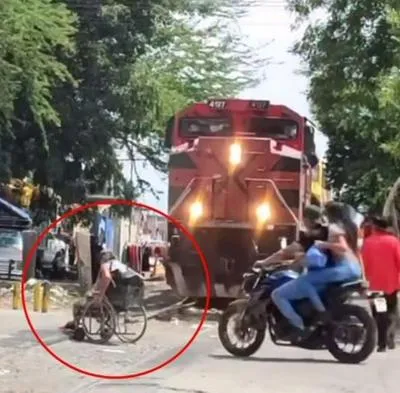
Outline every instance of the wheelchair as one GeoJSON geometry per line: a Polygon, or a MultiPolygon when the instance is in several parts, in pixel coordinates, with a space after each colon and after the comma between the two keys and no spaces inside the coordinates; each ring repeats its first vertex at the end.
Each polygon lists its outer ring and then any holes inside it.
{"type": "Polygon", "coordinates": [[[75,327],[72,338],[77,341],[84,341],[85,339],[94,344],[107,344],[114,335],[123,343],[133,344],[142,338],[147,328],[147,314],[143,304],[144,292],[144,284],[142,278],[137,275],[127,278],[120,278],[115,281],[115,286],[111,282],[108,288],[105,297],[99,301],[89,296],[80,307],[80,311],[74,316],[74,321],[75,327]]]}

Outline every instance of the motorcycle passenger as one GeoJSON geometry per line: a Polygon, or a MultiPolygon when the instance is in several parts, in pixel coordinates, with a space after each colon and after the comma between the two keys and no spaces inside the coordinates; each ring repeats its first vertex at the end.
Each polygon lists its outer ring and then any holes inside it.
{"type": "Polygon", "coordinates": [[[308,333],[303,320],[296,312],[291,303],[293,301],[308,298],[319,313],[319,320],[325,320],[328,318],[325,307],[318,293],[332,283],[350,281],[358,279],[362,277],[362,271],[357,254],[357,226],[345,215],[343,204],[332,202],[326,205],[326,213],[329,223],[327,241],[316,240],[314,245],[322,251],[327,251],[331,254],[328,259],[329,263],[323,268],[310,270],[305,274],[294,280],[274,290],[270,296],[280,311],[296,329],[295,334],[295,338],[301,339],[304,335],[308,333]]]}
{"type": "Polygon", "coordinates": [[[316,241],[315,246],[322,250],[327,250],[331,252],[332,258],[332,264],[327,266],[324,270],[312,271],[307,274],[311,283],[321,289],[326,288],[329,283],[342,282],[357,280],[362,278],[362,269],[358,255],[358,229],[356,224],[349,218],[344,208],[342,203],[332,202],[326,205],[326,213],[329,223],[328,241],[316,241]]]}

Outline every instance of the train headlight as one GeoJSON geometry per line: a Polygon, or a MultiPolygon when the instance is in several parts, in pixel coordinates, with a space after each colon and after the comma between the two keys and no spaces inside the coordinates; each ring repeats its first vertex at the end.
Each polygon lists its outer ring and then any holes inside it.
{"type": "Polygon", "coordinates": [[[239,143],[235,143],[230,146],[230,150],[229,161],[231,165],[239,165],[242,159],[242,148],[240,144],[239,143]]]}
{"type": "Polygon", "coordinates": [[[262,203],[257,207],[256,212],[257,220],[261,223],[266,221],[270,219],[271,215],[271,210],[269,204],[265,203],[262,203]]]}
{"type": "Polygon", "coordinates": [[[203,214],[203,206],[201,202],[197,201],[191,204],[189,212],[190,212],[190,219],[194,221],[198,220],[203,214]]]}

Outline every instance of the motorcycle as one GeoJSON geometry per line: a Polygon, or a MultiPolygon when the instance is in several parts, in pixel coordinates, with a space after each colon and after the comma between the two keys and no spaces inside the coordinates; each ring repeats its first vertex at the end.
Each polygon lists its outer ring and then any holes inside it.
{"type": "Polygon", "coordinates": [[[341,363],[355,364],[360,363],[367,359],[375,349],[377,332],[375,321],[367,310],[360,306],[347,303],[354,292],[367,296],[367,284],[363,280],[332,285],[320,294],[330,316],[328,322],[316,321],[316,311],[309,300],[303,300],[292,303],[294,307],[309,328],[310,333],[296,340],[287,339],[293,333],[293,327],[279,311],[271,299],[272,291],[282,285],[298,277],[298,273],[281,264],[265,267],[253,267],[251,272],[245,274],[242,286],[243,292],[247,295],[246,298],[236,300],[231,303],[222,315],[218,328],[219,338],[223,346],[228,352],[237,357],[248,357],[254,354],[263,344],[267,329],[273,344],[281,346],[291,346],[311,350],[327,350],[341,363]],[[237,341],[231,339],[228,334],[228,326],[231,321],[235,322],[233,332],[237,341]],[[346,352],[347,344],[351,344],[358,350],[354,352],[346,352]]]}

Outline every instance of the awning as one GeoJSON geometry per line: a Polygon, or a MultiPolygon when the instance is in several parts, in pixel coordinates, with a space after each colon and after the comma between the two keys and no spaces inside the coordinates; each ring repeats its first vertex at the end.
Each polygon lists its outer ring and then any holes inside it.
{"type": "Polygon", "coordinates": [[[12,204],[1,198],[0,199],[0,227],[5,228],[28,229],[32,224],[32,220],[29,214],[24,210],[12,204]]]}

